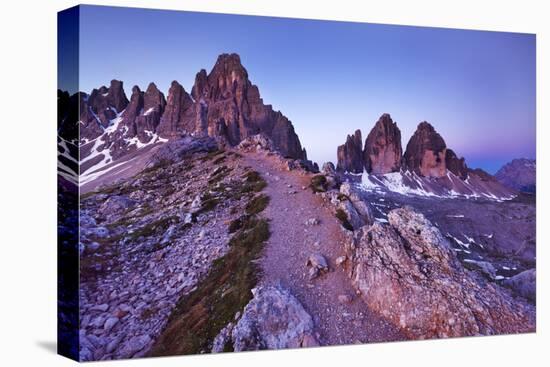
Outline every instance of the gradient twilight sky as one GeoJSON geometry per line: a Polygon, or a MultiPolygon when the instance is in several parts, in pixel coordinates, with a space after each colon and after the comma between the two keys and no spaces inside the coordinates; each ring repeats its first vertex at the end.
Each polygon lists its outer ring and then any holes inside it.
{"type": "Polygon", "coordinates": [[[329,160],[336,162],[336,147],[345,141],[346,136],[360,127],[364,139],[381,114],[388,111],[401,129],[404,149],[419,122],[425,120],[431,123],[455,152],[465,158],[469,167],[481,167],[492,173],[509,160],[520,157],[535,158],[536,104],[535,35],[326,21],[228,15],[109,7],[82,6],[80,16],[80,89],[88,92],[115,79],[123,80],[127,96],[135,83],[144,90],[152,80],[166,94],[172,80],[177,80],[190,92],[197,72],[202,68],[210,71],[220,53],[238,52],[253,84],[258,85],[263,101],[284,113],[292,122],[309,157],[320,164],[329,160]]]}

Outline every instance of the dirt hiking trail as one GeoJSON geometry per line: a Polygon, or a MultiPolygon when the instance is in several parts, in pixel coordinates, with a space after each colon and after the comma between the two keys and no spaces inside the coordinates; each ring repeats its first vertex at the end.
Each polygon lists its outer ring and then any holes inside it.
{"type": "Polygon", "coordinates": [[[341,266],[335,264],[336,257],[344,255],[344,245],[347,237],[331,210],[321,197],[312,193],[308,186],[312,176],[296,170],[290,171],[284,169],[277,158],[260,153],[251,153],[244,157],[245,163],[261,174],[268,184],[264,192],[270,196],[270,202],[264,213],[270,221],[271,236],[267,244],[260,262],[262,269],[261,284],[274,284],[279,282],[291,292],[301,303],[314,320],[315,327],[321,345],[333,345],[398,340],[402,340],[403,336],[398,329],[379,316],[368,310],[367,306],[355,292],[348,277],[341,266]],[[310,281],[306,263],[309,255],[320,252],[326,259],[331,271],[310,281]],[[319,219],[319,224],[313,225],[305,223],[312,218],[319,219]]]}

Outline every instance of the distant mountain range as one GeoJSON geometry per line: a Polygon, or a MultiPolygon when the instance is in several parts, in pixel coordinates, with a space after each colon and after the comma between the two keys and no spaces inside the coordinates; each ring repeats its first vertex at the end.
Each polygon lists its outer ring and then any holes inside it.
{"type": "Polygon", "coordinates": [[[536,160],[521,158],[519,159],[515,159],[505,165],[495,174],[495,178],[504,185],[519,191],[531,193],[536,193],[536,160]]]}
{"type": "Polygon", "coordinates": [[[362,183],[366,190],[384,191],[424,196],[447,197],[485,198],[495,200],[505,200],[515,197],[514,191],[498,182],[493,176],[480,169],[472,169],[467,166],[464,158],[459,158],[453,150],[448,148],[444,140],[431,124],[425,121],[420,123],[407,145],[403,154],[400,130],[389,114],[383,114],[368,134],[363,148],[361,130],[356,130],[353,135],[348,135],[346,142],[337,148],[337,170],[353,174],[363,174],[362,183]]]}

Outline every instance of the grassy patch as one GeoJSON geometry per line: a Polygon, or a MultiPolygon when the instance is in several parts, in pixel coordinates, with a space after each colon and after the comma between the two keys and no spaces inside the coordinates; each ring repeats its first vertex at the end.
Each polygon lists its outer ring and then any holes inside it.
{"type": "Polygon", "coordinates": [[[202,202],[202,205],[197,214],[204,213],[205,213],[212,210],[216,208],[220,201],[218,198],[212,197],[210,198],[208,198],[202,202]]]}
{"type": "Polygon", "coordinates": [[[141,313],[140,318],[141,320],[145,321],[151,318],[157,311],[157,309],[152,307],[148,308],[147,308],[141,313]]]}
{"type": "Polygon", "coordinates": [[[187,354],[195,354],[203,352],[210,352],[213,339],[229,322],[233,320],[236,313],[242,311],[252,297],[250,290],[256,286],[258,279],[258,268],[254,261],[258,258],[265,242],[269,237],[269,225],[266,219],[250,218],[240,230],[230,239],[230,250],[226,255],[214,261],[212,269],[196,290],[180,299],[169,319],[166,328],[157,340],[151,351],[152,356],[187,354]]]}
{"type": "Polygon", "coordinates": [[[133,232],[128,235],[129,238],[133,240],[137,239],[141,237],[147,237],[152,235],[158,231],[165,231],[171,223],[177,222],[179,218],[176,216],[169,216],[157,220],[137,229],[133,232]]]}
{"type": "Polygon", "coordinates": [[[256,214],[261,212],[266,208],[269,203],[270,199],[269,196],[268,196],[264,194],[260,194],[252,199],[247,205],[245,209],[247,214],[251,215],[256,214]]]}
{"type": "Polygon", "coordinates": [[[335,215],[336,217],[340,222],[343,227],[351,231],[353,231],[353,227],[349,221],[349,220],[345,212],[341,209],[337,209],[335,215]]]}
{"type": "Polygon", "coordinates": [[[260,174],[258,172],[254,171],[248,171],[242,176],[244,177],[246,182],[257,182],[262,180],[262,178],[260,174]]]}
{"type": "Polygon", "coordinates": [[[317,176],[313,176],[311,180],[310,187],[314,193],[321,192],[326,192],[328,186],[326,177],[323,175],[315,175],[317,176]]]}
{"type": "Polygon", "coordinates": [[[267,185],[266,181],[264,180],[258,172],[254,171],[247,171],[243,176],[244,182],[240,188],[240,193],[243,194],[262,191],[267,185]]]}
{"type": "Polygon", "coordinates": [[[205,161],[213,159],[219,155],[223,154],[226,152],[223,150],[216,150],[206,154],[206,155],[199,159],[204,162],[205,161]]]}
{"type": "Polygon", "coordinates": [[[246,215],[244,215],[232,221],[229,224],[228,229],[229,233],[233,233],[240,229],[244,227],[250,218],[250,216],[246,215]]]}
{"type": "MultiPolygon", "coordinates": [[[[249,202],[247,206],[253,214],[246,214],[228,224],[230,233],[234,233],[229,242],[229,250],[226,255],[215,260],[205,279],[200,282],[194,291],[181,297],[169,318],[165,328],[154,344],[150,352],[150,356],[157,356],[206,353],[210,352],[213,340],[224,327],[233,320],[236,313],[241,312],[252,297],[251,290],[257,285],[259,268],[256,261],[259,257],[264,246],[270,235],[268,221],[256,215],[267,207],[270,198],[265,195],[261,194],[249,202]]],[[[250,173],[251,180],[250,184],[264,182],[258,174],[250,173]]],[[[227,343],[224,347],[224,351],[232,351],[232,343],[227,343]]]]}

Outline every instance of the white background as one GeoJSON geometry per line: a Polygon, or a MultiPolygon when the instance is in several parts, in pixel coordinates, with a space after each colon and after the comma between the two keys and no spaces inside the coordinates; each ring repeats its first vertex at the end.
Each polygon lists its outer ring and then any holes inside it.
{"type": "MultiPolygon", "coordinates": [[[[51,0],[35,1],[5,0],[0,3],[0,84],[0,283],[0,365],[62,366],[74,363],[55,354],[56,322],[56,19],[56,11],[78,4],[73,1],[51,0]]],[[[305,350],[255,352],[208,356],[176,357],[115,362],[118,366],[220,366],[300,365],[325,364],[393,365],[400,363],[412,366],[462,366],[467,365],[530,366],[544,364],[549,348],[548,259],[548,176],[549,132],[548,125],[550,98],[549,92],[550,54],[549,9],[545,9],[547,1],[481,1],[458,0],[446,1],[408,0],[345,1],[289,1],[283,0],[257,1],[219,1],[119,0],[115,1],[93,1],[99,4],[325,19],[537,33],[537,114],[538,206],[537,221],[538,333],[529,335],[467,338],[449,340],[391,343],[344,347],[329,347],[305,350]]],[[[121,28],[116,37],[124,38],[131,30],[121,28]]]]}

